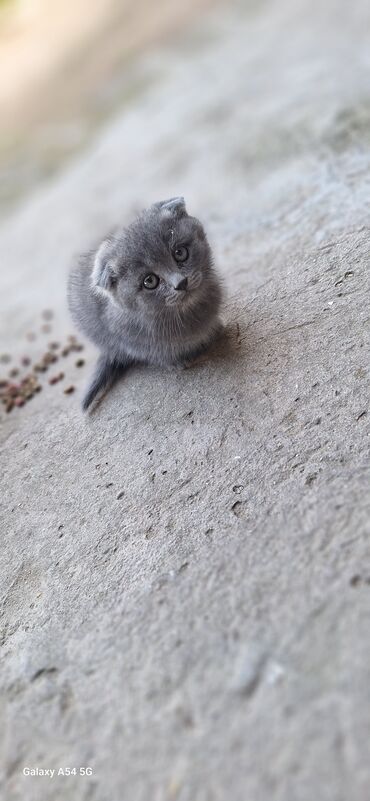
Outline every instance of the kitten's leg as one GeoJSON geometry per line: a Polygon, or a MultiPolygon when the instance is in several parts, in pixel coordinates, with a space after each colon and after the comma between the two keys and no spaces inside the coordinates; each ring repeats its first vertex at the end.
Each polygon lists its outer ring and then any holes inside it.
{"type": "Polygon", "coordinates": [[[98,393],[111,387],[115,382],[134,362],[128,358],[124,361],[109,360],[106,354],[101,354],[97,362],[91,383],[82,401],[82,407],[85,412],[93,401],[98,393]]]}
{"type": "Polygon", "coordinates": [[[182,369],[188,369],[208,362],[210,358],[210,353],[213,347],[224,334],[224,324],[219,320],[217,326],[215,329],[211,340],[199,346],[191,352],[187,354],[181,364],[182,369]]]}
{"type": "Polygon", "coordinates": [[[209,354],[204,350],[200,355],[199,353],[193,357],[191,356],[182,362],[180,366],[182,370],[193,368],[209,362],[209,354]]]}

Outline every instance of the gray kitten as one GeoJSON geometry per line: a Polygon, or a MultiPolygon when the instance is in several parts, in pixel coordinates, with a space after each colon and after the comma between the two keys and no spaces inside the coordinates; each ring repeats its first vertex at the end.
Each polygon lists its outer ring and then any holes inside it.
{"type": "Polygon", "coordinates": [[[221,327],[219,316],[221,297],[220,283],[213,268],[211,250],[201,223],[187,214],[183,198],[174,198],[153,205],[145,211],[128,227],[108,236],[95,251],[84,255],[71,273],[68,288],[69,306],[73,320],[81,330],[101,351],[91,383],[83,400],[83,410],[88,408],[98,393],[111,385],[127,368],[136,363],[156,365],[178,365],[195,358],[209,346],[221,327]]]}

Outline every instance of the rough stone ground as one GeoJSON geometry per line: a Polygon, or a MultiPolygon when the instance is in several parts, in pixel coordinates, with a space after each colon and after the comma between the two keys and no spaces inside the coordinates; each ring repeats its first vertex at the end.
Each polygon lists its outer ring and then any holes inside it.
{"type": "Polygon", "coordinates": [[[2,349],[22,353],[26,331],[39,326],[39,313],[46,306],[57,310],[53,338],[70,332],[65,302],[65,278],[72,258],[115,223],[152,200],[182,192],[206,224],[229,295],[227,306],[228,340],[211,355],[208,363],[181,374],[139,368],[114,389],[96,415],[84,420],[77,402],[88,373],[67,360],[67,381],[77,381],[79,392],[65,397],[60,386],[48,387],[25,408],[2,416],[2,521],[1,578],[3,637],[1,668],[1,735],[4,758],[3,798],[16,800],[167,801],[368,801],[370,776],[369,349],[370,73],[368,3],[283,1],[230,5],[208,16],[194,36],[139,64],[149,88],[109,124],[89,150],[5,220],[0,231],[2,349]],[[25,778],[22,766],[51,768],[92,766],[93,777],[25,778]]]}

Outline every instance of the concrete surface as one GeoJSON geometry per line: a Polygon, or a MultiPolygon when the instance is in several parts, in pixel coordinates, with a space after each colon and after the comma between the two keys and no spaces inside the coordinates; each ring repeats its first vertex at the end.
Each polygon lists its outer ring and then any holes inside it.
{"type": "MultiPolygon", "coordinates": [[[[370,106],[369,8],[365,0],[354,3],[273,2],[231,5],[207,18],[193,36],[140,64],[151,85],[107,126],[91,148],[3,222],[0,233],[2,349],[16,357],[25,351],[25,334],[40,327],[40,312],[50,306],[56,313],[52,336],[60,339],[70,332],[65,302],[65,279],[73,254],[91,245],[108,227],[152,200],[181,193],[207,226],[229,295],[225,313],[229,337],[205,364],[180,374],[139,368],[113,390],[94,417],[83,419],[78,402],[94,353],[86,349],[87,368],[74,368],[74,356],[66,357],[64,385],[48,386],[25,408],[2,414],[2,502],[1,591],[2,595],[1,714],[2,790],[4,799],[120,801],[365,801],[369,798],[370,680],[369,309],[370,175],[369,136],[370,106]],[[46,769],[92,767],[92,776],[23,777],[23,767],[46,769]],[[79,393],[63,395],[66,382],[76,382],[79,393]]],[[[26,347],[39,355],[43,334],[26,347]]]]}

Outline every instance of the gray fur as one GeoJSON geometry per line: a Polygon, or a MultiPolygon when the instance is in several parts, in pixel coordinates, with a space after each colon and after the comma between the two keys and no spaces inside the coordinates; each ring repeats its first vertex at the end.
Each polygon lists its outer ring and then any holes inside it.
{"type": "Polygon", "coordinates": [[[83,402],[84,409],[89,406],[99,391],[109,386],[117,376],[134,363],[158,365],[180,364],[193,358],[208,347],[220,328],[219,313],[221,298],[220,282],[213,268],[212,255],[203,227],[197,219],[188,215],[183,198],[173,198],[155,204],[145,211],[128,227],[108,236],[96,250],[83,256],[71,273],[68,288],[69,305],[73,320],[80,329],[101,351],[95,375],[83,402]],[[160,279],[156,289],[147,289],[143,284],[144,278],[153,274],[160,279]],[[177,249],[177,256],[189,254],[186,260],[179,263],[173,255],[177,249]]]}

